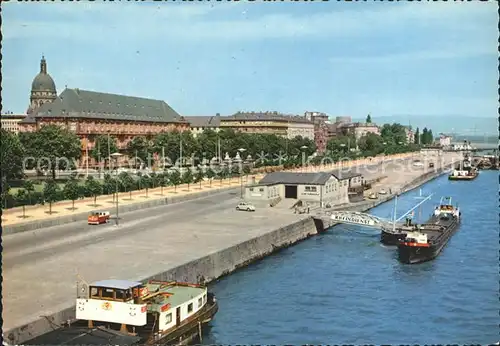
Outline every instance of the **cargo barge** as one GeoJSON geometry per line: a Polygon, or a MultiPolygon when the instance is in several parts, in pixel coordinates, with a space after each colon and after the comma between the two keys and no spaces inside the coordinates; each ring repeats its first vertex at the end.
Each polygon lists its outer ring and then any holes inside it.
{"type": "Polygon", "coordinates": [[[414,230],[406,232],[405,237],[398,242],[398,258],[402,263],[411,264],[419,263],[432,260],[437,257],[448,242],[457,229],[460,223],[461,213],[458,207],[451,204],[451,197],[443,197],[429,220],[423,224],[418,224],[414,226],[414,230]]]}
{"type": "Polygon", "coordinates": [[[202,339],[202,331],[213,318],[219,309],[215,296],[206,290],[208,289],[201,285],[177,282],[151,281],[145,283],[123,280],[103,280],[91,284],[79,283],[76,305],[76,322],[30,340],[25,344],[34,345],[101,345],[105,344],[124,345],[151,345],[156,344],[185,345],[202,339]]]}

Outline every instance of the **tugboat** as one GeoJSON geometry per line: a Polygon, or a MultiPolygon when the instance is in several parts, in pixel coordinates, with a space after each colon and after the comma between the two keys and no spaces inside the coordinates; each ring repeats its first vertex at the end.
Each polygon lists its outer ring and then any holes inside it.
{"type": "Polygon", "coordinates": [[[76,303],[76,321],[69,326],[60,328],[31,340],[25,343],[32,345],[95,345],[112,344],[143,345],[162,344],[171,345],[186,344],[202,339],[202,327],[212,320],[218,309],[218,305],[213,294],[209,293],[205,286],[194,284],[177,282],[157,281],[149,281],[145,283],[123,280],[103,280],[90,284],[80,283],[76,303]]]}
{"type": "Polygon", "coordinates": [[[461,213],[458,207],[451,204],[451,197],[442,197],[439,206],[435,209],[434,213],[431,217],[425,224],[415,225],[414,230],[407,232],[405,237],[398,243],[398,258],[402,263],[413,264],[428,261],[436,258],[447,243],[458,227],[460,222],[461,213]]]}
{"type": "Polygon", "coordinates": [[[479,173],[476,167],[473,167],[471,162],[469,156],[465,156],[464,160],[455,168],[449,176],[448,179],[451,180],[465,180],[469,181],[475,179],[478,175],[479,173]]]}

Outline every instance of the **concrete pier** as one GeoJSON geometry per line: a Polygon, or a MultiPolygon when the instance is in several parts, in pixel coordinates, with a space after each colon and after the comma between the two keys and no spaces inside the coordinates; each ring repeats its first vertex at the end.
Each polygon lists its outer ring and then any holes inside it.
{"type": "MultiPolygon", "coordinates": [[[[113,278],[142,280],[150,278],[205,282],[213,280],[272,252],[281,247],[288,246],[324,230],[307,214],[295,214],[290,210],[277,208],[259,209],[253,213],[236,211],[235,207],[239,199],[239,193],[237,188],[221,194],[167,206],[161,206],[124,214],[122,223],[117,227],[110,225],[92,227],[83,222],[75,222],[67,225],[9,235],[4,238],[4,279],[3,302],[4,335],[9,343],[18,344],[44,333],[74,318],[74,306],[76,273],[82,276],[89,282],[100,279],[113,278]]],[[[388,176],[373,188],[402,188],[430,172],[427,168],[398,171],[395,162],[378,168],[360,168],[362,174],[368,179],[382,175],[388,176]]]]}

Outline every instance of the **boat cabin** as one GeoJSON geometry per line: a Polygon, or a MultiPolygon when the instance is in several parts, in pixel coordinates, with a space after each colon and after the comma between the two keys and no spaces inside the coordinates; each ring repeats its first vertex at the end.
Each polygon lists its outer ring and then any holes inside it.
{"type": "Polygon", "coordinates": [[[121,324],[121,330],[127,330],[126,325],[139,326],[144,326],[147,322],[147,304],[142,301],[143,296],[147,294],[144,285],[139,282],[123,280],[102,280],[90,284],[86,296],[81,296],[77,298],[76,311],[76,319],[89,321],[89,328],[93,328],[93,322],[97,321],[121,324]]]}
{"type": "Polygon", "coordinates": [[[200,285],[174,282],[152,281],[145,283],[123,280],[102,280],[90,284],[87,291],[82,294],[77,298],[76,311],[76,319],[88,321],[89,328],[94,328],[94,321],[103,322],[107,325],[111,324],[120,325],[120,331],[134,335],[137,327],[139,332],[144,329],[148,330],[156,338],[188,322],[192,316],[200,312],[208,302],[206,287],[200,285]],[[131,334],[128,329],[128,325],[134,327],[131,334]]]}
{"type": "Polygon", "coordinates": [[[427,235],[423,233],[416,231],[412,232],[408,232],[404,240],[405,243],[409,243],[426,244],[428,243],[427,235]]]}

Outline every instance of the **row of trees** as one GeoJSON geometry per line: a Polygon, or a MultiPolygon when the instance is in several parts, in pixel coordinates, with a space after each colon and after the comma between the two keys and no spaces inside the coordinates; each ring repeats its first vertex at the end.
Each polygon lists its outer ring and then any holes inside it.
{"type": "Polygon", "coordinates": [[[73,200],[73,210],[75,200],[86,197],[94,197],[94,206],[99,195],[113,195],[117,192],[129,192],[132,200],[132,192],[138,190],[144,190],[148,198],[148,189],[161,187],[161,194],[163,194],[163,187],[173,186],[175,191],[180,184],[186,184],[189,191],[191,184],[201,183],[208,177],[211,188],[213,179],[222,180],[243,174],[247,175],[251,172],[248,166],[233,165],[225,166],[220,170],[214,170],[209,167],[205,169],[199,168],[195,170],[187,169],[182,172],[175,169],[170,172],[145,174],[139,173],[135,176],[124,171],[117,176],[106,174],[102,182],[89,176],[82,185],[74,174],[62,187],[55,180],[51,179],[44,183],[43,191],[37,192],[33,181],[27,179],[23,183],[22,188],[18,189],[16,194],[10,194],[10,187],[6,181],[2,181],[2,208],[8,208],[20,206],[49,203],[49,213],[52,208],[52,203],[64,200],[73,200]]]}
{"type": "MultiPolygon", "coordinates": [[[[425,128],[422,134],[419,133],[418,127],[415,134],[416,138],[421,138],[420,144],[408,142],[407,134],[404,126],[397,123],[392,124],[384,124],[381,128],[380,135],[373,133],[369,133],[357,139],[354,135],[346,133],[329,140],[327,144],[327,152],[324,156],[328,156],[334,159],[367,157],[382,154],[390,155],[395,154],[419,150],[420,145],[428,144],[432,144],[432,131],[425,128]]],[[[369,123],[372,121],[370,116],[368,116],[366,122],[369,123]]],[[[317,160],[322,159],[319,156],[317,160]]]]}
{"type": "MultiPolygon", "coordinates": [[[[237,133],[230,129],[223,129],[219,132],[207,130],[195,137],[189,132],[172,132],[136,137],[128,143],[125,154],[132,158],[136,157],[146,163],[151,163],[155,153],[159,156],[165,155],[171,163],[177,163],[182,153],[182,158],[196,158],[190,162],[195,165],[201,163],[203,158],[210,160],[218,155],[219,145],[222,159],[227,152],[232,159],[240,149],[244,149],[243,156],[251,155],[256,167],[282,164],[295,165],[303,153],[307,158],[317,151],[313,140],[299,136],[290,139],[272,134],[259,134],[237,133]]],[[[14,134],[1,129],[2,145],[0,149],[2,176],[9,180],[23,179],[23,168],[49,170],[55,180],[56,169],[74,169],[74,163],[80,159],[82,154],[82,143],[75,133],[55,125],[45,125],[35,132],[14,134]]],[[[408,145],[404,127],[400,123],[382,125],[381,135],[368,134],[357,140],[354,136],[346,133],[330,140],[327,145],[327,155],[335,157],[373,156],[382,153],[391,154],[418,149],[416,145],[408,145]],[[350,148],[359,148],[352,152],[350,148]]],[[[95,144],[89,155],[99,162],[104,162],[108,167],[110,154],[119,151],[116,137],[111,136],[96,136],[93,140],[95,144]]],[[[420,144],[430,144],[432,140],[432,131],[425,128],[421,134],[417,128],[415,136],[420,144]]],[[[370,117],[367,121],[372,122],[370,117]]]]}

